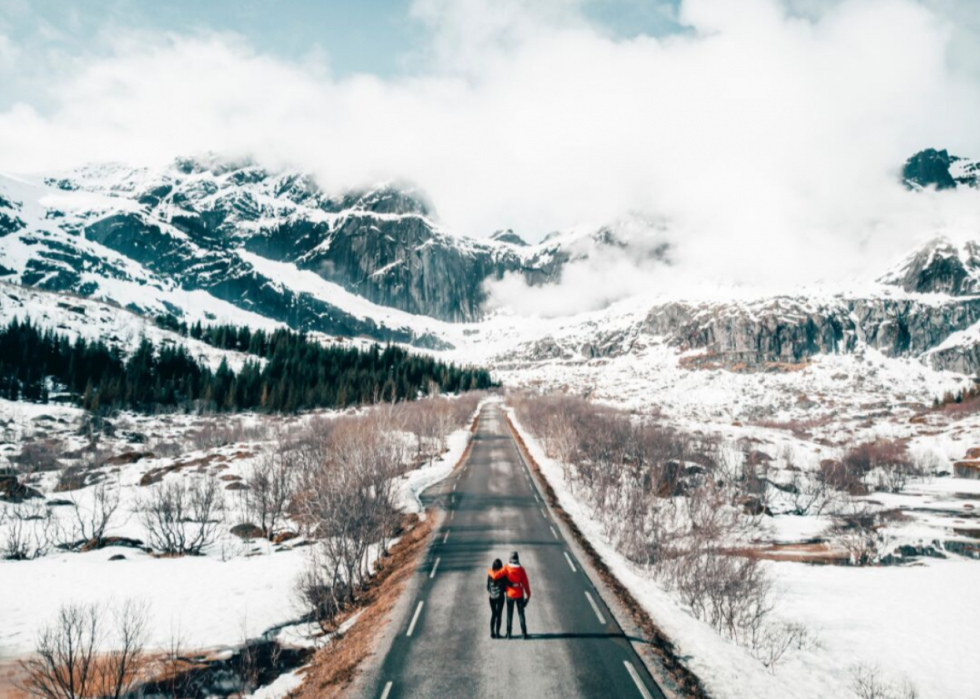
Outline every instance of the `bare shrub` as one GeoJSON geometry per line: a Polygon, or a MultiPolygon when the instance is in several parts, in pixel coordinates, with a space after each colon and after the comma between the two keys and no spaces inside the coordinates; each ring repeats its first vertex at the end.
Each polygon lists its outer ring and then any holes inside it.
{"type": "Polygon", "coordinates": [[[184,448],[179,442],[171,440],[162,440],[153,443],[150,449],[152,453],[161,458],[175,458],[184,453],[184,448]]]}
{"type": "Polygon", "coordinates": [[[893,511],[884,511],[876,509],[866,502],[849,500],[841,503],[834,513],[835,523],[832,531],[837,541],[848,551],[851,564],[859,566],[871,565],[879,562],[887,546],[887,542],[881,531],[888,519],[898,515],[893,511]]]}
{"type": "Polygon", "coordinates": [[[265,537],[271,540],[275,534],[277,527],[285,517],[287,508],[293,493],[297,469],[295,450],[288,444],[284,435],[280,432],[271,445],[264,450],[250,468],[246,476],[248,490],[244,491],[247,518],[256,523],[263,530],[265,537]]]}
{"type": "Polygon", "coordinates": [[[33,656],[22,662],[21,667],[26,676],[20,688],[32,696],[48,699],[82,699],[96,695],[98,649],[102,639],[101,633],[102,613],[97,606],[66,605],[61,608],[55,621],[41,632],[33,656]]]}
{"type": "Polygon", "coordinates": [[[57,542],[56,522],[49,508],[42,501],[30,500],[22,504],[5,506],[6,517],[9,521],[4,532],[4,538],[0,545],[3,557],[9,560],[30,560],[42,557],[51,551],[57,542]]]}
{"type": "Polygon", "coordinates": [[[27,441],[23,446],[19,455],[11,459],[19,468],[21,472],[28,474],[58,470],[63,467],[59,460],[64,454],[64,445],[61,441],[52,439],[42,439],[27,441]]]}
{"type": "Polygon", "coordinates": [[[98,605],[66,605],[61,608],[55,620],[40,633],[33,655],[21,663],[25,676],[18,687],[30,695],[44,699],[84,699],[90,697],[121,699],[132,695],[135,688],[146,679],[149,662],[145,647],[148,635],[147,606],[128,601],[112,612],[116,648],[107,652],[103,650],[105,614],[98,605]]]}
{"type": "Polygon", "coordinates": [[[395,499],[394,478],[402,470],[405,459],[404,443],[392,429],[391,414],[385,410],[363,416],[336,419],[326,439],[311,434],[302,440],[302,469],[301,496],[296,498],[296,509],[309,537],[316,540],[309,567],[297,584],[296,595],[315,619],[327,628],[344,605],[353,602],[370,574],[369,562],[373,546],[382,556],[386,554],[400,518],[395,499]]]}
{"type": "Polygon", "coordinates": [[[878,477],[873,485],[879,489],[898,492],[905,487],[909,478],[915,475],[917,471],[912,461],[907,454],[905,445],[898,441],[882,439],[856,445],[846,451],[839,461],[826,461],[821,463],[821,478],[829,487],[854,495],[864,494],[867,490],[867,479],[870,474],[875,473],[878,477]]]}
{"type": "Polygon", "coordinates": [[[851,684],[853,689],[860,699],[917,699],[919,695],[916,687],[908,680],[890,681],[884,677],[882,672],[877,665],[858,664],[851,667],[850,672],[852,680],[851,684]]]}
{"type": "Polygon", "coordinates": [[[787,490],[792,507],[791,513],[799,516],[818,515],[831,505],[833,501],[832,489],[823,477],[810,474],[798,468],[792,468],[787,490]]]}
{"type": "Polygon", "coordinates": [[[129,600],[112,612],[118,645],[115,650],[102,654],[99,661],[96,685],[97,695],[109,699],[119,699],[130,696],[135,688],[146,679],[150,661],[145,649],[148,638],[148,609],[146,605],[129,600]]]}
{"type": "Polygon", "coordinates": [[[224,417],[220,419],[212,418],[202,421],[198,427],[185,433],[184,438],[192,450],[208,450],[248,441],[265,441],[269,438],[270,430],[270,425],[264,421],[247,424],[244,419],[235,419],[224,417]]]}
{"type": "Polygon", "coordinates": [[[72,512],[73,516],[71,528],[62,535],[63,542],[71,548],[88,544],[98,544],[103,540],[119,507],[120,499],[118,487],[112,488],[105,482],[101,482],[92,489],[91,502],[86,502],[87,498],[80,497],[76,491],[72,491],[71,499],[73,504],[72,512]]]}
{"type": "Polygon", "coordinates": [[[213,477],[206,476],[182,480],[168,479],[151,487],[149,495],[136,501],[136,512],[147,533],[149,545],[162,553],[178,555],[199,555],[206,546],[214,542],[224,521],[225,509],[224,497],[219,484],[213,477]]]}
{"type": "Polygon", "coordinates": [[[812,632],[804,625],[799,623],[783,623],[766,623],[757,628],[749,641],[749,646],[753,656],[772,672],[788,651],[795,648],[801,650],[813,648],[818,644],[812,632]]]}

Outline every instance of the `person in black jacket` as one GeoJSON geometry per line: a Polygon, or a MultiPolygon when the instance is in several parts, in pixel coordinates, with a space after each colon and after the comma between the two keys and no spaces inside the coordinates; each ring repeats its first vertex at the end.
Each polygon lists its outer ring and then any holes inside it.
{"type": "Polygon", "coordinates": [[[502,614],[506,596],[507,578],[505,569],[500,559],[496,559],[488,571],[487,584],[487,589],[491,611],[491,619],[490,626],[491,638],[500,638],[500,631],[502,620],[502,614]]]}

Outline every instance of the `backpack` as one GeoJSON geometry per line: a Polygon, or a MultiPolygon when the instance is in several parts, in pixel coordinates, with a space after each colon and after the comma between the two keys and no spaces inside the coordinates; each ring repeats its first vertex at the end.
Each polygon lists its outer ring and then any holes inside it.
{"type": "Polygon", "coordinates": [[[494,600],[500,599],[504,595],[504,591],[507,584],[507,580],[506,576],[501,576],[500,578],[495,580],[491,578],[488,584],[489,599],[494,600]]]}

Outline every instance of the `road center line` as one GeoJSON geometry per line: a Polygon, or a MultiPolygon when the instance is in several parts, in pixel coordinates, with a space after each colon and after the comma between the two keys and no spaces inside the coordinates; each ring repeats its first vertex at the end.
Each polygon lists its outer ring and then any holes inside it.
{"type": "Polygon", "coordinates": [[[455,510],[451,510],[449,518],[449,519],[451,522],[455,514],[455,510]]]}
{"type": "Polygon", "coordinates": [[[458,481],[454,483],[453,487],[453,491],[456,491],[458,485],[458,481]]]}
{"type": "Polygon", "coordinates": [[[381,695],[381,699],[386,699],[389,695],[392,688],[392,681],[388,681],[385,685],[383,691],[381,695]]]}
{"type": "Polygon", "coordinates": [[[440,562],[441,558],[437,557],[435,561],[429,577],[430,579],[434,578],[435,574],[440,562]]]}
{"type": "Polygon", "coordinates": [[[546,519],[547,519],[547,515],[544,510],[543,508],[539,508],[542,516],[543,517],[546,519]]]}
{"type": "Polygon", "coordinates": [[[630,661],[623,661],[626,668],[637,687],[640,693],[644,699],[652,699],[651,695],[641,680],[637,671],[630,661]]]}
{"type": "MultiPolygon", "coordinates": [[[[572,560],[567,552],[564,552],[564,555],[573,573],[578,572],[572,560]]],[[[597,612],[598,614],[598,609],[597,612]]],[[[600,617],[601,619],[601,614],[600,617]]]]}
{"type": "Polygon", "coordinates": [[[424,604],[424,601],[419,601],[417,607],[413,616],[409,627],[407,631],[407,637],[411,637],[412,635],[424,604]]]}
{"type": "Polygon", "coordinates": [[[449,535],[451,530],[447,530],[442,541],[443,544],[445,544],[448,539],[449,535]]]}
{"type": "Polygon", "coordinates": [[[553,526],[550,526],[550,529],[553,536],[556,540],[559,538],[557,533],[553,526]]]}
{"type": "Polygon", "coordinates": [[[600,623],[604,625],[606,624],[606,620],[604,618],[591,594],[586,590],[585,594],[597,617],[600,623]]]}

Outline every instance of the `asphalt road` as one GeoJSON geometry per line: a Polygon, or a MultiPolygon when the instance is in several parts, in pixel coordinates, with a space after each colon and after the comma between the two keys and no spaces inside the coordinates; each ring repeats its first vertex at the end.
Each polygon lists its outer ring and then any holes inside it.
{"type": "Polygon", "coordinates": [[[425,560],[418,570],[416,583],[406,593],[414,596],[394,621],[396,636],[366,688],[366,696],[393,699],[404,697],[613,697],[658,698],[662,695],[555,525],[520,456],[499,408],[492,404],[484,410],[467,464],[428,499],[442,501],[447,513],[425,560]],[[491,640],[489,633],[490,608],[485,590],[486,570],[496,557],[506,562],[511,550],[517,550],[530,579],[532,598],[526,612],[530,639],[520,639],[516,609],[513,640],[491,640]]]}

